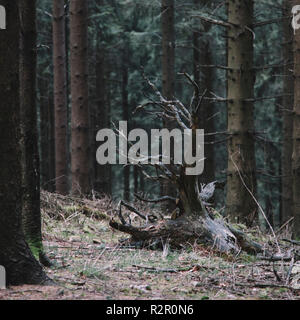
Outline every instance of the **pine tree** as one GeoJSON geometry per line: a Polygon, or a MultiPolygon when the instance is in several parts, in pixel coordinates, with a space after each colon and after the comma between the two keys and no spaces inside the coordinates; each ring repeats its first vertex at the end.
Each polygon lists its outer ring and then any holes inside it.
{"type": "Polygon", "coordinates": [[[254,130],[253,117],[254,76],[253,65],[253,34],[250,28],[252,24],[253,14],[253,0],[227,0],[228,10],[228,45],[228,106],[227,104],[228,126],[227,130],[230,137],[228,143],[228,161],[227,184],[227,197],[226,201],[227,213],[232,219],[250,225],[256,216],[257,211],[256,206],[252,196],[255,196],[256,188],[256,181],[253,130],[254,130]]]}
{"type": "Polygon", "coordinates": [[[71,71],[71,93],[72,115],[71,149],[72,193],[76,194],[80,193],[87,194],[90,192],[89,169],[90,144],[89,137],[89,114],[88,95],[87,42],[87,1],[83,0],[71,0],[70,5],[70,23],[71,71]]]}
{"type": "MultiPolygon", "coordinates": [[[[0,122],[1,134],[0,145],[1,149],[0,162],[1,171],[0,174],[0,202],[1,206],[0,223],[0,265],[5,266],[7,277],[7,283],[12,285],[25,284],[38,284],[45,283],[48,279],[41,267],[32,254],[24,238],[22,227],[22,172],[20,142],[21,137],[20,126],[20,99],[19,94],[20,43],[21,26],[20,26],[18,2],[14,1],[1,0],[0,4],[6,8],[7,17],[7,29],[0,32],[0,53],[2,61],[0,65],[0,83],[1,113],[0,122]]],[[[27,1],[23,0],[19,2],[21,7],[24,7],[27,1]]],[[[24,32],[24,25],[25,21],[22,21],[22,27],[24,32]]],[[[21,10],[21,18],[24,18],[23,12],[21,10]]],[[[34,189],[38,186],[33,185],[34,189]]],[[[32,7],[34,15],[35,10],[32,7]]]]}
{"type": "MultiPolygon", "coordinates": [[[[174,22],[175,16],[174,0],[161,0],[161,23],[162,45],[162,93],[165,99],[171,100],[174,98],[175,84],[175,27],[174,22]]],[[[161,186],[161,193],[164,195],[174,196],[175,190],[173,186],[169,183],[164,181],[161,186]]],[[[176,126],[174,121],[168,121],[164,120],[162,125],[166,128],[170,130],[176,126]]],[[[167,206],[171,211],[173,207],[173,203],[168,203],[167,206]]],[[[174,150],[174,145],[175,144],[171,143],[170,150],[174,150]]]]}
{"type": "Polygon", "coordinates": [[[37,36],[36,29],[36,0],[31,2],[23,1],[19,1],[19,6],[21,21],[21,38],[20,42],[21,46],[20,65],[20,97],[21,119],[22,153],[23,199],[23,228],[26,240],[36,258],[46,265],[51,264],[43,252],[41,226],[40,193],[40,165],[38,147],[37,112],[36,103],[36,40],[37,36]]]}
{"type": "Polygon", "coordinates": [[[65,10],[64,6],[65,2],[64,0],[53,0],[53,50],[54,82],[54,97],[55,119],[55,164],[56,174],[55,178],[56,186],[56,192],[64,195],[68,193],[67,149],[67,107],[68,109],[67,96],[66,69],[66,56],[65,43],[66,39],[65,34],[66,29],[65,26],[65,10]]]}
{"type": "MultiPolygon", "coordinates": [[[[211,24],[207,22],[203,22],[201,23],[203,30],[201,31],[197,27],[193,33],[193,69],[194,79],[201,91],[207,90],[207,92],[213,91],[213,74],[211,68],[206,67],[213,64],[212,61],[212,50],[208,34],[211,24]]],[[[205,159],[204,166],[205,166],[203,174],[199,177],[201,182],[206,183],[212,182],[215,178],[214,153],[214,135],[206,135],[205,138],[206,145],[205,146],[205,159]]],[[[215,132],[214,117],[213,118],[214,110],[214,105],[209,100],[205,100],[198,112],[199,124],[199,128],[204,129],[205,134],[211,134],[215,132]]],[[[194,0],[195,5],[206,6],[211,2],[207,0],[194,0]]]]}
{"type": "MultiPolygon", "coordinates": [[[[284,107],[283,120],[283,138],[284,142],[282,148],[282,219],[281,223],[284,223],[290,219],[292,215],[293,188],[291,188],[292,184],[292,159],[293,145],[292,141],[293,123],[293,116],[292,112],[293,108],[293,96],[284,96],[282,103],[284,107]]],[[[290,63],[293,61],[293,33],[290,22],[290,19],[283,19],[283,26],[284,36],[283,53],[285,66],[284,67],[284,86],[283,91],[286,93],[293,93],[293,81],[291,67],[290,63]]],[[[291,11],[291,0],[285,0],[283,4],[283,17],[289,16],[291,11]]]]}
{"type": "MultiPolygon", "coordinates": [[[[293,213],[294,221],[293,238],[300,238],[300,196],[299,198],[300,190],[300,30],[295,30],[293,43],[294,63],[294,96],[293,119],[293,143],[292,166],[293,188],[293,213]]],[[[291,4],[298,5],[298,2],[296,0],[291,4]]]]}

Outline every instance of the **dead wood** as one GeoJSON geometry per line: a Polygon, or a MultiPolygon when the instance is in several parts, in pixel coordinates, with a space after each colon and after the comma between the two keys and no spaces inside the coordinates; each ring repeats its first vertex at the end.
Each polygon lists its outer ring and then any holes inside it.
{"type": "Polygon", "coordinates": [[[134,243],[136,242],[143,241],[143,246],[151,246],[151,244],[156,243],[162,248],[165,243],[167,243],[174,248],[183,248],[186,244],[197,243],[206,244],[211,246],[222,252],[229,253],[229,252],[237,254],[242,250],[244,250],[252,254],[263,251],[262,247],[258,244],[248,239],[247,236],[240,231],[238,231],[233,228],[229,229],[224,221],[220,219],[213,219],[208,214],[203,217],[182,216],[174,220],[170,219],[166,219],[140,227],[136,227],[129,224],[121,224],[112,219],[110,222],[110,226],[115,229],[128,234],[131,235],[130,242],[134,243]]]}
{"type": "MultiPolygon", "coordinates": [[[[261,245],[253,241],[245,234],[229,225],[221,218],[216,218],[208,212],[205,206],[210,205],[208,201],[213,197],[216,187],[223,186],[223,183],[215,181],[205,185],[199,185],[199,177],[196,175],[189,175],[186,170],[192,167],[183,161],[182,165],[172,163],[168,166],[160,161],[154,163],[150,162],[149,165],[155,168],[156,176],[150,176],[143,170],[141,171],[145,176],[153,181],[167,180],[175,186],[177,190],[177,198],[173,199],[178,206],[180,212],[179,216],[172,216],[173,219],[150,219],[151,216],[145,216],[131,205],[123,201],[119,202],[119,210],[118,215],[121,223],[116,222],[113,218],[109,223],[111,227],[132,236],[129,242],[134,243],[138,243],[142,242],[144,246],[151,246],[155,244],[162,247],[167,243],[172,247],[181,248],[187,244],[199,243],[208,245],[222,252],[238,254],[242,250],[252,254],[263,253],[264,251],[261,245]],[[139,216],[146,222],[144,226],[139,227],[133,226],[125,221],[122,215],[121,208],[122,205],[139,216]]],[[[162,95],[154,84],[143,74],[144,78],[153,91],[157,99],[145,103],[137,107],[135,112],[142,111],[152,114],[154,116],[158,115],[167,121],[173,119],[181,129],[189,129],[192,137],[189,147],[195,155],[196,147],[196,135],[199,128],[199,109],[202,102],[205,98],[207,91],[206,89],[202,95],[198,86],[188,74],[184,73],[182,74],[194,88],[194,93],[189,106],[186,106],[177,99],[169,100],[162,95]],[[150,111],[146,110],[151,105],[156,109],[150,111]]],[[[138,196],[140,200],[154,203],[158,203],[167,199],[170,200],[169,196],[154,200],[147,200],[138,196]]],[[[138,166],[143,167],[143,164],[138,163],[138,166]]],[[[117,132],[120,136],[120,132],[116,129],[117,132]]]]}

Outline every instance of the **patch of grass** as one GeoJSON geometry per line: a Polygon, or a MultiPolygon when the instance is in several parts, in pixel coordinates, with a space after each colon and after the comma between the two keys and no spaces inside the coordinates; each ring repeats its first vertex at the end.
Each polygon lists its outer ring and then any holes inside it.
{"type": "MultiPolygon", "coordinates": [[[[166,246],[164,251],[141,249],[119,248],[119,240],[127,236],[110,228],[107,220],[102,220],[97,217],[93,209],[102,211],[106,205],[86,199],[73,199],[69,197],[64,198],[59,195],[44,194],[44,205],[42,209],[43,215],[44,247],[49,257],[58,263],[46,272],[65,288],[63,299],[99,298],[104,299],[123,299],[139,297],[145,299],[195,299],[199,300],[218,299],[228,300],[237,299],[266,299],[279,298],[290,299],[292,292],[284,288],[269,291],[253,290],[246,286],[234,286],[234,282],[239,283],[246,283],[249,276],[252,281],[263,281],[263,274],[270,272],[270,268],[264,264],[256,264],[256,257],[242,253],[238,257],[221,254],[206,246],[194,244],[180,250],[172,250],[166,246]],[[145,286],[150,286],[151,290],[145,291],[145,286]],[[87,203],[90,210],[83,210],[87,203]],[[142,288],[142,292],[130,288],[142,288]],[[194,285],[199,282],[199,286],[194,285]]],[[[244,226],[240,225],[237,227],[245,231],[244,226]]],[[[110,216],[104,211],[105,216],[110,216]]],[[[265,279],[270,282],[270,277],[265,279]]],[[[253,236],[256,235],[253,229],[253,236]]]]}
{"type": "Polygon", "coordinates": [[[101,270],[92,266],[88,266],[83,269],[78,271],[78,275],[82,277],[83,276],[89,278],[96,278],[100,280],[107,281],[111,278],[110,277],[104,274],[103,271],[104,270],[101,270]]]}

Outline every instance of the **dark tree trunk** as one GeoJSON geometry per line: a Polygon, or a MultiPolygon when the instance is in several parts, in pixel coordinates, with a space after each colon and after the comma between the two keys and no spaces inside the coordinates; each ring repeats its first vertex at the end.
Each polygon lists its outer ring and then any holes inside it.
{"type": "MultiPolygon", "coordinates": [[[[129,117],[129,111],[128,90],[128,69],[129,65],[128,60],[129,51],[128,48],[125,48],[123,54],[122,76],[122,93],[123,115],[123,121],[127,121],[128,129],[129,130],[130,130],[129,117]]],[[[125,201],[129,201],[130,199],[130,166],[126,165],[123,170],[123,176],[124,190],[123,197],[125,201]]]]}
{"type": "Polygon", "coordinates": [[[67,156],[67,110],[68,106],[67,102],[66,61],[66,52],[65,48],[66,44],[65,33],[66,29],[65,20],[65,10],[64,6],[65,2],[64,0],[53,0],[53,55],[54,77],[54,97],[55,119],[55,160],[56,176],[55,178],[56,192],[65,195],[68,193],[68,179],[67,156]]]}
{"type": "MultiPolygon", "coordinates": [[[[107,79],[106,84],[106,96],[105,94],[106,100],[106,114],[107,128],[110,128],[111,124],[111,89],[110,85],[111,85],[109,80],[111,72],[111,66],[108,60],[106,63],[106,75],[107,79]]],[[[112,193],[112,181],[113,177],[112,172],[112,166],[111,164],[107,164],[106,169],[106,184],[105,189],[107,194],[111,195],[112,193]]]]}
{"type": "Polygon", "coordinates": [[[175,83],[175,40],[174,17],[174,0],[162,0],[161,7],[161,16],[162,38],[162,90],[163,96],[167,99],[171,99],[174,97],[175,83]]]}
{"type": "MultiPolygon", "coordinates": [[[[266,216],[268,221],[272,228],[274,227],[274,207],[272,201],[272,190],[274,190],[275,189],[273,183],[272,185],[272,181],[267,181],[265,185],[266,196],[265,197],[265,206],[266,216]]],[[[266,147],[266,162],[268,166],[268,172],[273,175],[275,176],[276,174],[274,166],[273,161],[276,157],[275,156],[274,148],[272,145],[268,144],[266,147]]],[[[269,228],[269,224],[265,223],[266,228],[269,228]]]]}
{"type": "Polygon", "coordinates": [[[49,185],[49,191],[51,192],[55,192],[55,118],[54,105],[53,96],[53,92],[49,87],[48,96],[48,104],[49,124],[49,139],[48,143],[49,153],[49,173],[50,177],[48,185],[49,185]]]}
{"type": "Polygon", "coordinates": [[[50,151],[49,146],[49,132],[50,134],[49,126],[50,118],[49,120],[48,99],[48,83],[43,77],[38,79],[39,95],[39,104],[40,124],[39,128],[40,134],[40,150],[41,158],[40,165],[41,188],[45,190],[50,191],[49,184],[50,177],[49,166],[50,151]]]}
{"type": "Polygon", "coordinates": [[[227,197],[226,204],[227,215],[234,221],[238,221],[247,224],[249,227],[257,217],[257,207],[253,198],[256,192],[256,181],[253,132],[254,128],[253,111],[254,80],[255,76],[253,69],[253,35],[249,30],[253,21],[253,4],[252,0],[239,1],[233,0],[227,0],[228,8],[228,22],[238,26],[228,28],[228,66],[230,69],[227,74],[228,80],[228,103],[227,107],[228,121],[228,126],[227,130],[230,135],[228,145],[227,197]]]}
{"type": "Polygon", "coordinates": [[[68,189],[70,192],[71,179],[70,181],[71,175],[71,154],[70,150],[71,140],[71,126],[69,125],[71,122],[71,106],[69,94],[70,92],[70,48],[69,44],[70,40],[69,16],[69,1],[65,6],[65,45],[66,67],[66,81],[67,103],[67,167],[68,185],[68,189]]]}
{"type": "Polygon", "coordinates": [[[21,21],[21,35],[20,44],[21,48],[20,63],[20,97],[21,119],[22,155],[23,205],[22,213],[23,221],[23,228],[26,240],[34,255],[38,259],[44,264],[49,265],[49,262],[44,253],[43,249],[41,227],[40,194],[40,169],[38,145],[37,115],[36,96],[36,65],[37,61],[36,50],[36,40],[37,36],[36,29],[36,0],[31,2],[23,1],[19,1],[19,6],[21,21]]]}
{"type": "Polygon", "coordinates": [[[87,63],[88,59],[87,52],[87,24],[88,20],[87,7],[87,1],[83,0],[71,0],[70,5],[70,35],[71,57],[71,88],[72,110],[72,140],[71,144],[72,180],[72,194],[87,194],[90,192],[89,165],[90,148],[89,129],[89,117],[88,94],[88,72],[87,63]]]}
{"type": "MultiPolygon", "coordinates": [[[[174,14],[174,0],[161,0],[161,22],[162,44],[162,92],[163,96],[167,99],[172,100],[174,96],[175,86],[175,37],[174,14]]],[[[161,182],[161,194],[164,195],[175,196],[176,192],[173,186],[169,183],[164,181],[165,182],[161,182]]],[[[164,128],[166,128],[170,130],[176,127],[175,121],[168,121],[164,120],[163,123],[164,128]]],[[[167,202],[165,207],[164,205],[162,210],[173,210],[175,205],[171,202],[167,202]]],[[[170,147],[174,151],[174,145],[173,140],[170,147]]],[[[172,152],[171,155],[172,158],[172,152]]]]}
{"type": "MultiPolygon", "coordinates": [[[[208,92],[213,91],[213,74],[211,68],[199,67],[201,65],[212,65],[212,54],[210,46],[210,40],[207,34],[210,28],[211,24],[203,22],[202,23],[204,30],[203,32],[197,31],[193,33],[194,66],[194,79],[201,91],[207,90],[208,92]]],[[[204,171],[199,178],[201,183],[208,183],[214,181],[215,177],[215,169],[214,144],[213,146],[214,139],[214,135],[205,135],[205,154],[204,171]]],[[[202,104],[198,112],[199,128],[204,129],[205,134],[215,133],[215,126],[213,114],[214,114],[214,105],[206,99],[202,104]]],[[[204,0],[194,0],[194,4],[206,5],[210,1],[204,0]]]]}
{"type": "MultiPolygon", "coordinates": [[[[293,96],[284,96],[282,100],[282,104],[284,108],[283,119],[283,138],[284,142],[282,146],[282,197],[281,199],[282,203],[282,211],[281,224],[282,224],[289,220],[292,216],[293,189],[292,188],[292,161],[293,143],[292,139],[293,131],[293,116],[292,112],[293,108],[293,96]]],[[[293,60],[293,31],[290,23],[290,19],[284,19],[283,22],[284,40],[283,49],[284,63],[288,64],[284,68],[284,79],[283,77],[284,84],[283,93],[293,93],[293,77],[290,64],[293,60]]],[[[291,14],[291,0],[285,0],[283,4],[283,16],[285,17],[291,14]]]]}
{"type": "MultiPolygon", "coordinates": [[[[21,139],[20,124],[20,99],[18,94],[19,90],[19,71],[20,37],[21,31],[19,17],[18,2],[5,0],[1,0],[0,4],[6,8],[7,18],[7,29],[0,32],[0,54],[2,61],[0,65],[0,83],[1,113],[0,122],[1,134],[0,145],[1,149],[0,160],[0,202],[1,206],[0,223],[0,265],[5,266],[7,277],[7,284],[15,285],[24,284],[38,284],[45,283],[48,279],[41,267],[32,254],[25,240],[22,230],[22,176],[21,155],[19,141],[21,139]]],[[[21,7],[25,1],[19,1],[21,7]]]]}
{"type": "MultiPolygon", "coordinates": [[[[99,45],[97,49],[97,53],[96,58],[97,61],[96,66],[96,101],[94,113],[94,133],[93,137],[96,137],[97,132],[102,129],[110,127],[109,118],[109,108],[108,93],[109,87],[106,78],[109,77],[109,71],[107,67],[108,61],[104,49],[99,45]]],[[[110,177],[111,166],[110,164],[100,165],[97,162],[94,156],[95,176],[95,183],[94,187],[97,192],[109,194],[110,192],[110,183],[111,175],[110,177]]],[[[97,146],[95,142],[93,154],[96,154],[96,150],[97,146]]]]}
{"type": "MultiPolygon", "coordinates": [[[[299,198],[300,190],[300,31],[296,29],[294,36],[293,46],[294,58],[294,92],[293,125],[293,143],[292,166],[293,190],[293,213],[294,221],[293,238],[300,238],[300,196],[299,198]]],[[[294,0],[292,5],[298,5],[298,1],[294,0]]]]}

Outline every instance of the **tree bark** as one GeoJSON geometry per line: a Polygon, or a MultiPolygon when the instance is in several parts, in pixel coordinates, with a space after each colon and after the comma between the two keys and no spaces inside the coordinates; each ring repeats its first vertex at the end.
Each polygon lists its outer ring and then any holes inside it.
{"type": "Polygon", "coordinates": [[[251,28],[253,16],[253,2],[250,0],[245,1],[237,0],[228,0],[228,22],[235,25],[228,27],[228,66],[230,69],[228,75],[228,126],[227,130],[230,137],[228,144],[227,196],[226,203],[227,215],[234,221],[246,223],[249,227],[257,216],[257,207],[251,195],[244,185],[246,185],[254,196],[256,189],[255,161],[254,150],[253,127],[253,101],[254,89],[253,54],[253,35],[249,28],[251,28]],[[251,99],[246,102],[245,99],[251,99]]]}
{"type": "MultiPolygon", "coordinates": [[[[127,121],[128,131],[130,131],[129,115],[129,111],[128,90],[128,79],[129,57],[129,50],[127,46],[127,44],[123,45],[125,46],[123,50],[122,71],[122,101],[123,117],[123,121],[127,121]]],[[[128,163],[123,169],[123,197],[125,201],[129,201],[130,199],[130,166],[128,163]]]]}
{"type": "MultiPolygon", "coordinates": [[[[32,254],[25,240],[22,230],[22,172],[20,142],[21,137],[20,122],[20,98],[18,93],[20,89],[20,76],[19,72],[20,62],[19,58],[20,52],[20,42],[21,28],[20,26],[18,2],[5,0],[1,0],[0,5],[5,6],[7,17],[7,29],[0,32],[0,54],[2,61],[0,65],[0,87],[1,109],[0,125],[1,131],[0,148],[1,146],[0,163],[0,202],[1,206],[0,223],[0,264],[6,268],[7,284],[11,285],[28,284],[42,284],[49,280],[41,267],[32,254]]],[[[19,1],[21,7],[25,1],[19,1]]],[[[23,29],[25,21],[23,19],[22,24],[23,29]]],[[[24,18],[23,11],[20,18],[24,18]]],[[[36,184],[32,187],[36,188],[36,184]]]]}
{"type": "Polygon", "coordinates": [[[21,31],[20,48],[21,52],[20,59],[20,97],[21,119],[22,158],[22,166],[23,196],[22,201],[23,205],[22,212],[22,218],[23,228],[26,240],[35,257],[42,263],[49,266],[50,262],[47,258],[44,253],[42,241],[40,201],[40,166],[38,146],[37,114],[36,101],[36,66],[37,62],[36,45],[37,34],[36,31],[36,0],[31,2],[23,1],[19,1],[19,8],[21,20],[21,31]]]}
{"type": "MultiPolygon", "coordinates": [[[[111,92],[112,92],[110,80],[111,70],[111,65],[108,60],[107,62],[106,60],[106,69],[105,71],[107,80],[106,83],[106,92],[105,96],[106,110],[106,118],[107,128],[111,128],[111,92]]],[[[113,176],[112,171],[112,166],[111,164],[107,164],[106,169],[106,182],[105,189],[107,194],[111,195],[112,193],[113,176]]]]}
{"type": "Polygon", "coordinates": [[[38,79],[39,97],[39,104],[40,124],[39,128],[40,134],[40,151],[41,157],[40,162],[41,166],[40,168],[41,188],[45,190],[49,191],[49,182],[50,178],[49,167],[49,135],[50,132],[49,127],[49,120],[48,99],[47,94],[48,96],[47,81],[42,77],[38,79]]]}
{"type": "MultiPolygon", "coordinates": [[[[204,29],[202,32],[196,28],[193,34],[193,38],[194,66],[194,79],[203,93],[204,90],[213,91],[213,74],[211,68],[200,67],[200,65],[212,65],[212,56],[209,39],[207,34],[210,30],[211,24],[202,21],[202,25],[204,29]]],[[[215,180],[215,169],[214,144],[213,146],[214,139],[214,135],[205,135],[205,149],[204,153],[205,159],[204,166],[204,171],[199,178],[201,183],[208,183],[215,180]]],[[[213,114],[214,114],[214,104],[207,100],[204,100],[198,111],[199,128],[204,129],[204,133],[215,133],[215,126],[213,114]]],[[[204,6],[208,4],[209,0],[194,0],[194,4],[204,6]]]]}
{"type": "MultiPolygon", "coordinates": [[[[283,133],[282,160],[282,210],[281,225],[291,218],[292,214],[293,191],[292,187],[292,161],[293,143],[292,139],[293,131],[293,116],[292,112],[293,108],[293,96],[284,96],[282,100],[282,104],[285,110],[283,112],[283,133]]],[[[283,49],[284,63],[288,64],[293,61],[293,33],[290,22],[290,19],[284,19],[283,24],[284,40],[283,49]]],[[[292,73],[290,65],[286,65],[283,71],[285,76],[283,77],[284,85],[283,92],[288,93],[292,93],[294,88],[292,73]]],[[[291,0],[285,0],[283,4],[283,16],[285,17],[291,14],[291,0]]]]}
{"type": "Polygon", "coordinates": [[[54,109],[53,92],[51,87],[49,87],[48,92],[48,104],[49,126],[49,139],[48,144],[49,152],[49,174],[50,178],[48,183],[50,192],[55,192],[55,113],[54,109]]]}
{"type": "MultiPolygon", "coordinates": [[[[292,166],[293,188],[293,215],[294,219],[293,238],[300,238],[300,196],[299,198],[300,190],[300,30],[295,30],[294,38],[293,42],[294,64],[294,90],[293,123],[293,143],[292,166]]],[[[298,1],[293,1],[293,5],[298,5],[298,1]]]]}
{"type": "Polygon", "coordinates": [[[56,192],[65,195],[68,193],[68,180],[67,157],[67,111],[68,105],[67,101],[66,62],[66,55],[65,44],[66,38],[65,33],[66,29],[65,22],[65,10],[64,6],[65,2],[64,0],[53,0],[53,55],[54,77],[54,97],[55,119],[55,161],[56,175],[55,180],[56,188],[56,192]]]}
{"type": "Polygon", "coordinates": [[[71,57],[71,89],[72,111],[72,131],[71,154],[72,170],[72,194],[87,194],[90,192],[89,169],[90,144],[89,137],[89,117],[88,94],[87,43],[87,23],[88,19],[87,10],[87,1],[83,0],[71,0],[70,5],[70,35],[71,57]]]}
{"type": "MultiPolygon", "coordinates": [[[[174,13],[174,0],[161,0],[161,21],[162,43],[162,93],[166,100],[167,99],[172,100],[174,96],[175,86],[175,36],[174,13]]],[[[175,189],[170,183],[166,182],[161,182],[161,194],[166,195],[175,196],[175,189]]],[[[174,121],[163,120],[163,127],[170,130],[176,127],[174,121]]],[[[170,210],[174,209],[172,203],[167,202],[165,206],[163,206],[163,210],[170,210]]],[[[171,144],[170,149],[174,151],[174,144],[172,140],[171,144]]],[[[172,152],[171,155],[172,158],[172,152]]]]}
{"type": "MultiPolygon", "coordinates": [[[[100,47],[100,43],[97,48],[96,61],[96,101],[94,113],[94,137],[96,137],[97,132],[102,129],[110,127],[109,103],[108,96],[109,87],[106,78],[109,77],[108,63],[106,53],[104,49],[100,47]]],[[[111,164],[99,165],[94,156],[95,176],[95,183],[94,187],[96,191],[107,194],[111,193],[110,187],[111,173],[111,164]]],[[[93,154],[96,154],[96,150],[97,146],[95,142],[94,146],[94,150],[93,154]]]]}

